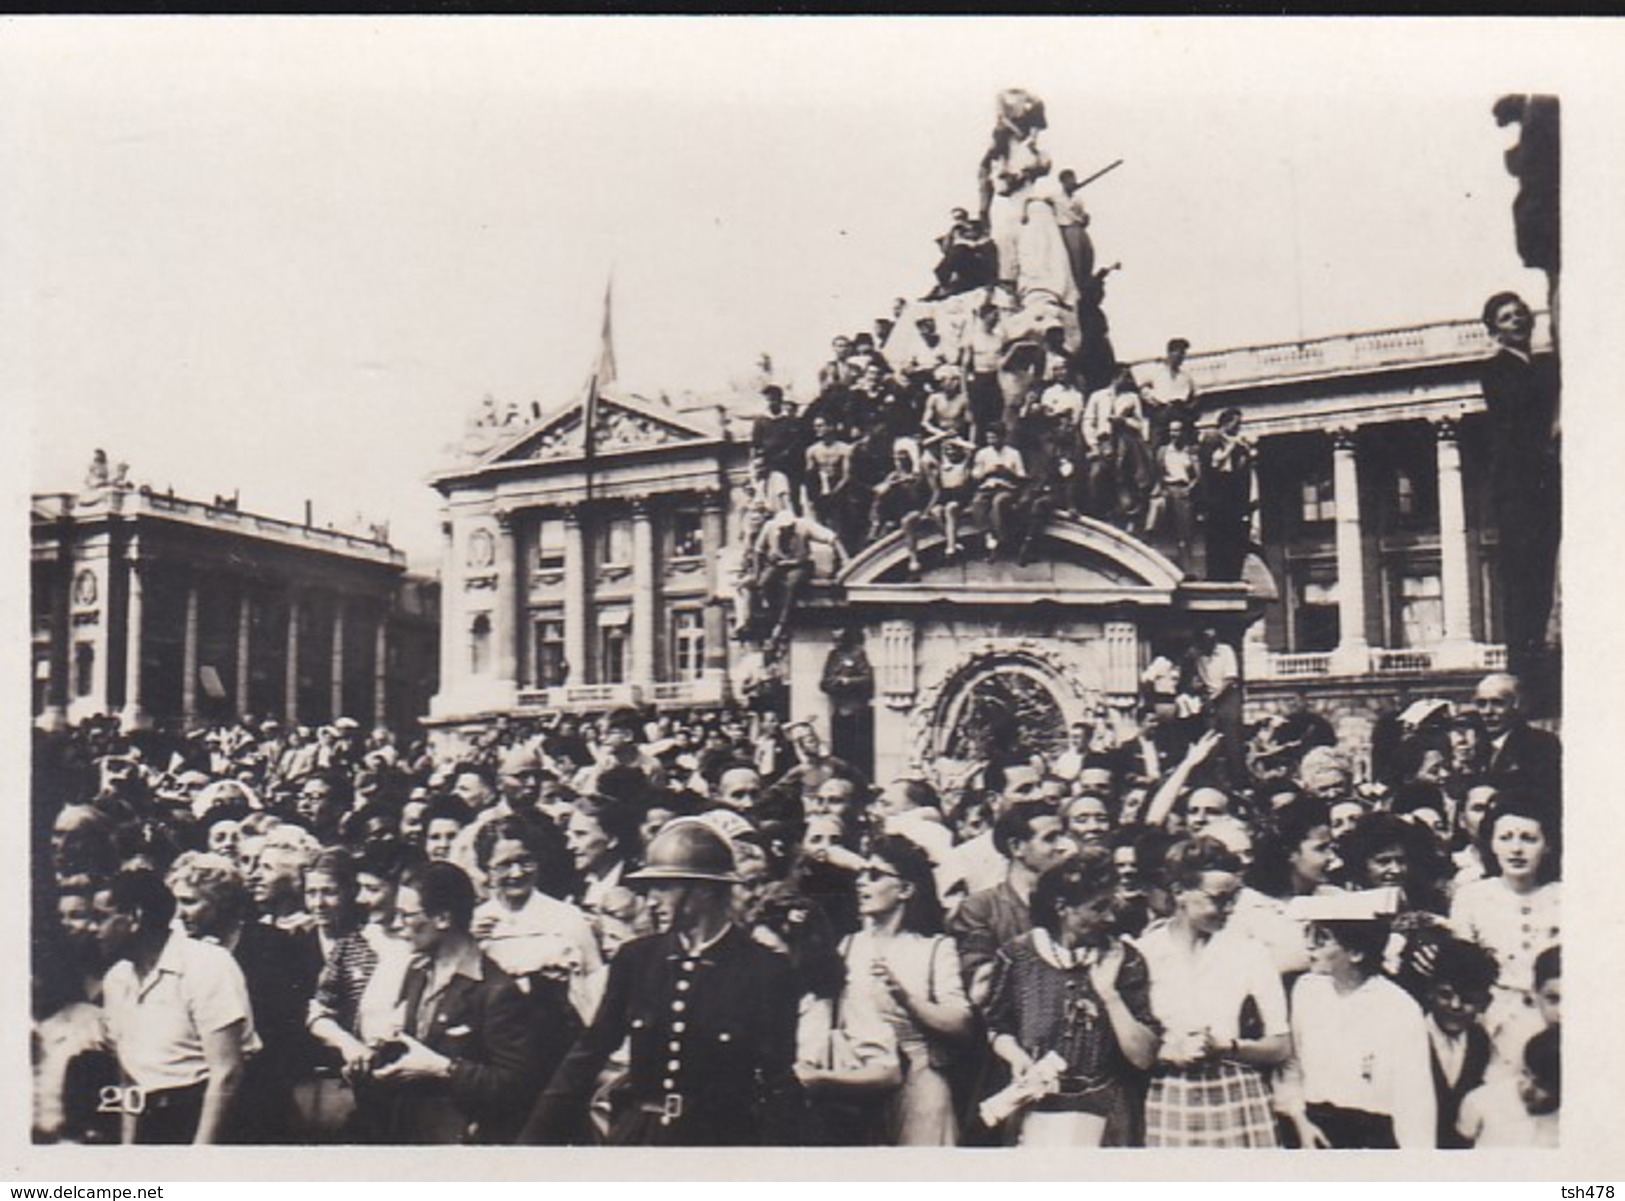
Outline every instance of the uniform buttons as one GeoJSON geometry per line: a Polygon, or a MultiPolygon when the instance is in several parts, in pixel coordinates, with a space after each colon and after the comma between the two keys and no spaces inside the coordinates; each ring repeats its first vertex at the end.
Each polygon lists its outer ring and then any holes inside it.
{"type": "Polygon", "coordinates": [[[681,1065],[679,1060],[674,1059],[667,1062],[667,1071],[675,1073],[680,1070],[681,1065]]]}
{"type": "Polygon", "coordinates": [[[686,1009],[686,1002],[681,999],[677,999],[673,1001],[672,1009],[674,1013],[683,1013],[686,1009]]]}
{"type": "Polygon", "coordinates": [[[675,1054],[681,1050],[681,1042],[678,1040],[674,1040],[669,1043],[668,1047],[669,1051],[675,1054]]]}
{"type": "Polygon", "coordinates": [[[675,1022],[674,1021],[672,1028],[674,1033],[680,1034],[686,1031],[686,1022],[680,1020],[675,1022]]]}
{"type": "Polygon", "coordinates": [[[668,1092],[675,1090],[676,1084],[675,1079],[667,1077],[662,1082],[662,1089],[668,1092]]]}
{"type": "Polygon", "coordinates": [[[688,979],[683,979],[678,981],[676,986],[679,991],[687,991],[691,988],[691,983],[688,979]]]}
{"type": "Polygon", "coordinates": [[[692,972],[695,970],[696,964],[694,960],[688,960],[683,962],[682,967],[685,972],[692,972]]]}

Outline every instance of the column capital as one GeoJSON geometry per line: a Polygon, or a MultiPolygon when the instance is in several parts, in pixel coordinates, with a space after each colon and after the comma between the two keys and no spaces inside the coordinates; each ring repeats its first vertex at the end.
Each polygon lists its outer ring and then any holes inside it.
{"type": "Polygon", "coordinates": [[[492,509],[492,516],[500,533],[510,535],[513,531],[515,511],[512,507],[502,506],[492,509]]]}
{"type": "Polygon", "coordinates": [[[1355,448],[1358,429],[1354,426],[1339,426],[1329,431],[1332,437],[1334,450],[1352,452],[1355,448]]]}
{"type": "Polygon", "coordinates": [[[580,525],[583,520],[583,505],[578,502],[569,502],[559,506],[558,511],[561,518],[568,525],[580,525]]]}
{"type": "Polygon", "coordinates": [[[727,494],[723,488],[709,488],[699,491],[698,498],[703,510],[711,512],[721,512],[727,509],[727,494]]]}
{"type": "Polygon", "coordinates": [[[653,511],[653,505],[647,497],[639,497],[632,500],[631,505],[631,514],[634,521],[646,521],[651,518],[653,511]]]}
{"type": "Polygon", "coordinates": [[[1437,440],[1442,441],[1456,441],[1459,437],[1459,420],[1455,417],[1442,417],[1430,419],[1430,424],[1437,440]]]}

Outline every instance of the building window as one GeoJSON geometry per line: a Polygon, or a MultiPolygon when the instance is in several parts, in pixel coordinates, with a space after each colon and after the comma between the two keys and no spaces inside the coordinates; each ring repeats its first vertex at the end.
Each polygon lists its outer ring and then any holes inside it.
{"type": "Polygon", "coordinates": [[[93,644],[80,642],[75,645],[74,662],[74,690],[76,698],[84,698],[91,695],[94,685],[95,659],[95,649],[93,644]]]}
{"type": "Polygon", "coordinates": [[[1294,650],[1301,653],[1327,652],[1336,649],[1340,636],[1340,614],[1335,577],[1316,572],[1300,582],[1294,616],[1295,626],[1294,650]]]}
{"type": "Polygon", "coordinates": [[[612,685],[625,683],[627,674],[627,648],[629,625],[604,626],[600,630],[600,683],[612,685]]]}
{"type": "Polygon", "coordinates": [[[1399,613],[1399,631],[1401,646],[1408,648],[1433,647],[1443,640],[1443,606],[1442,581],[1439,575],[1403,575],[1400,580],[1399,613]]]}
{"type": "Polygon", "coordinates": [[[1408,519],[1417,515],[1417,498],[1415,481],[1407,470],[1401,468],[1396,470],[1395,479],[1395,507],[1397,515],[1401,518],[1408,519]]]}
{"type": "Polygon", "coordinates": [[[1304,479],[1301,488],[1301,516],[1304,523],[1312,523],[1333,521],[1336,517],[1336,505],[1332,474],[1328,469],[1304,479]]]}
{"type": "Polygon", "coordinates": [[[703,610],[689,609],[673,612],[673,638],[674,678],[680,681],[693,681],[700,679],[704,669],[704,619],[703,610]]]}
{"type": "Polygon", "coordinates": [[[536,555],[535,566],[537,571],[555,571],[562,570],[564,562],[564,523],[562,519],[554,518],[544,518],[538,523],[536,538],[536,555]]]}
{"type": "Polygon", "coordinates": [[[488,615],[482,614],[474,618],[470,628],[470,670],[473,675],[483,675],[490,669],[491,620],[488,615]]]}
{"type": "Polygon", "coordinates": [[[614,517],[606,520],[600,531],[600,565],[622,567],[631,565],[633,557],[632,544],[632,525],[630,517],[614,517]]]}
{"type": "Polygon", "coordinates": [[[534,623],[535,671],[535,686],[546,688],[563,686],[566,681],[564,622],[561,615],[547,615],[536,619],[534,623]]]}
{"type": "Polygon", "coordinates": [[[699,558],[705,553],[703,526],[701,514],[696,510],[680,509],[673,514],[673,555],[677,558],[699,558]]]}

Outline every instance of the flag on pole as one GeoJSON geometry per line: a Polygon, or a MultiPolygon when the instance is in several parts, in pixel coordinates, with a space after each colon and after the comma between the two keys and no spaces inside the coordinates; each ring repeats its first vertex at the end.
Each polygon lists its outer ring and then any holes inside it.
{"type": "Polygon", "coordinates": [[[613,276],[606,284],[600,346],[597,361],[589,383],[583,411],[584,451],[586,457],[591,458],[594,452],[594,432],[596,424],[599,393],[601,388],[615,380],[616,372],[612,331],[612,296],[613,276]]]}

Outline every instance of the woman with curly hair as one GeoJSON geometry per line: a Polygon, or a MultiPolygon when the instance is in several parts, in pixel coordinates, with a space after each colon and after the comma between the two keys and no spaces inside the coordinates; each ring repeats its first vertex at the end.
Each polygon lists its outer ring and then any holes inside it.
{"type": "Polygon", "coordinates": [[[1040,1084],[1045,1093],[1020,1116],[1018,1141],[1025,1146],[1125,1146],[1138,1142],[1137,1075],[1149,1069],[1156,1058],[1158,1027],[1150,1007],[1150,976],[1143,956],[1119,937],[1116,929],[1118,880],[1111,850],[1092,846],[1042,873],[1030,899],[1035,929],[1004,946],[996,955],[986,1017],[994,1051],[1009,1065],[1018,1085],[1027,1080],[1040,1084]],[[1052,1054],[1065,1063],[1051,1071],[1044,1063],[1052,1054]]]}
{"type": "Polygon", "coordinates": [[[1138,946],[1150,970],[1152,1012],[1164,1031],[1146,1102],[1146,1145],[1162,1147],[1275,1147],[1278,1139],[1265,1075],[1287,1058],[1291,1046],[1286,1001],[1280,975],[1265,945],[1228,925],[1242,887],[1240,859],[1214,838],[1198,836],[1175,843],[1165,857],[1165,876],[1175,905],[1171,918],[1143,935],[1138,946]],[[1244,1011],[1260,1034],[1242,1038],[1244,1011]]]}
{"type": "Polygon", "coordinates": [[[1552,810],[1528,797],[1509,791],[1498,796],[1480,827],[1480,851],[1487,877],[1458,889],[1450,911],[1450,924],[1460,936],[1482,944],[1495,954],[1501,972],[1484,1022],[1503,1064],[1516,1069],[1526,1040],[1542,1026],[1534,988],[1534,963],[1542,951],[1561,942],[1560,828],[1552,810]]]}

